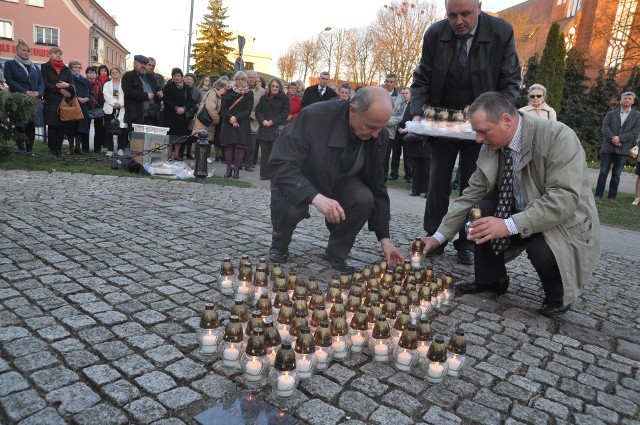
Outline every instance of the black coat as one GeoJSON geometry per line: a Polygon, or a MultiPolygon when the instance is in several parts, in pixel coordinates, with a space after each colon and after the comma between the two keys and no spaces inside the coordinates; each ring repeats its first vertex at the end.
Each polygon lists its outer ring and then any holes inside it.
{"type": "Polygon", "coordinates": [[[281,91],[271,100],[267,91],[261,98],[257,106],[255,112],[258,123],[260,124],[257,135],[257,140],[268,141],[275,141],[277,137],[277,129],[279,125],[284,125],[290,112],[290,98],[281,91]],[[272,121],[273,125],[266,127],[262,125],[263,120],[272,121]]]}
{"type": "MultiPolygon", "coordinates": [[[[144,91],[144,87],[135,70],[132,70],[125,73],[121,80],[121,89],[124,94],[125,106],[125,115],[124,119],[126,123],[130,123],[143,124],[144,112],[143,107],[144,101],[149,101],[148,93],[144,91]]],[[[155,78],[149,78],[146,73],[145,76],[155,95],[160,89],[155,78]]]]}
{"type": "MultiPolygon", "coordinates": [[[[400,139],[402,143],[403,153],[406,161],[409,158],[430,158],[431,146],[430,137],[426,136],[422,136],[410,133],[401,134],[396,130],[396,140],[400,139]]],[[[405,128],[407,121],[411,121],[411,113],[409,105],[405,110],[402,121],[398,124],[398,128],[405,128]]]]}
{"type": "MultiPolygon", "coordinates": [[[[496,91],[505,95],[511,102],[515,103],[521,80],[521,68],[515,46],[513,27],[502,19],[481,12],[479,16],[478,27],[468,54],[467,65],[469,69],[474,98],[485,92],[496,91]]],[[[411,115],[422,115],[422,105],[441,106],[443,89],[451,63],[455,59],[457,39],[447,19],[445,19],[430,26],[425,33],[420,62],[414,73],[411,88],[411,115]]]]}
{"type": "Polygon", "coordinates": [[[190,134],[188,127],[189,122],[187,118],[186,110],[190,110],[195,104],[192,93],[192,88],[183,83],[180,89],[173,81],[169,81],[163,88],[164,110],[164,125],[170,129],[168,134],[173,135],[181,136],[190,134]],[[181,114],[176,114],[176,108],[185,107],[185,113],[181,114]]]}
{"type": "MultiPolygon", "coordinates": [[[[342,101],[318,103],[302,110],[298,116],[285,128],[274,145],[268,164],[272,187],[280,190],[291,204],[298,205],[309,203],[318,192],[331,198],[340,176],[341,159],[350,133],[349,120],[349,102],[342,101]]],[[[358,175],[364,184],[368,186],[373,196],[374,206],[368,221],[368,230],[375,231],[379,240],[389,236],[390,203],[384,179],[383,163],[388,143],[388,132],[384,128],[375,139],[364,141],[363,147],[365,159],[364,164],[358,175]]],[[[279,220],[288,207],[288,202],[282,202],[274,208],[272,199],[272,220],[279,220]]]]}
{"type": "Polygon", "coordinates": [[[228,90],[222,99],[221,116],[222,126],[220,136],[220,142],[222,146],[231,145],[239,145],[245,147],[249,147],[251,134],[250,125],[250,118],[253,108],[253,91],[248,89],[241,100],[230,110],[229,108],[243,95],[233,90],[228,90]],[[231,116],[235,116],[240,126],[235,128],[230,122],[231,116]]]}
{"type": "Polygon", "coordinates": [[[56,126],[65,126],[70,124],[59,120],[58,107],[63,97],[59,92],[59,89],[54,85],[61,81],[66,82],[73,85],[74,83],[72,74],[69,68],[65,65],[61,70],[59,76],[49,61],[41,65],[41,71],[45,86],[43,111],[45,124],[56,126]]]}
{"type": "Polygon", "coordinates": [[[321,97],[318,89],[319,85],[317,84],[305,89],[301,103],[301,108],[305,108],[305,107],[318,102],[329,100],[338,96],[334,90],[327,86],[325,90],[323,95],[321,97]]]}

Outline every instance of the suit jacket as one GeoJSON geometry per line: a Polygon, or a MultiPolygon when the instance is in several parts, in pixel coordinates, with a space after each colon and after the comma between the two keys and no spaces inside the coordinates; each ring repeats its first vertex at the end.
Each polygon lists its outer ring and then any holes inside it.
{"type": "Polygon", "coordinates": [[[323,95],[321,97],[318,89],[319,85],[318,84],[311,86],[307,87],[304,92],[301,103],[301,108],[305,108],[305,107],[315,103],[328,100],[334,98],[338,96],[336,92],[328,86],[326,87],[323,95]]]}
{"type": "MultiPolygon", "coordinates": [[[[474,98],[485,92],[494,91],[502,93],[514,104],[517,96],[521,80],[521,69],[515,46],[513,27],[508,22],[481,12],[478,19],[478,26],[468,53],[467,65],[469,69],[474,98]]],[[[446,18],[430,26],[425,33],[420,62],[414,73],[411,88],[411,107],[412,115],[422,115],[422,105],[441,106],[443,88],[451,63],[456,57],[457,38],[446,18]]]]}
{"type": "MultiPolygon", "coordinates": [[[[132,70],[125,73],[121,80],[121,88],[124,94],[125,106],[125,122],[138,124],[143,122],[144,114],[143,106],[144,102],[149,100],[148,93],[144,91],[144,87],[135,70],[132,70]]],[[[152,89],[153,93],[157,93],[160,89],[155,78],[148,78],[147,74],[144,75],[152,89]]]]}
{"type": "Polygon", "coordinates": [[[4,79],[9,87],[9,91],[13,93],[25,93],[28,91],[35,91],[39,93],[40,97],[43,97],[45,88],[42,75],[38,67],[32,64],[29,68],[29,73],[28,75],[20,64],[15,59],[5,62],[4,67],[4,79]]]}
{"type": "Polygon", "coordinates": [[[640,132],[640,112],[632,108],[622,127],[621,124],[619,107],[607,113],[603,122],[602,128],[603,140],[600,153],[611,153],[625,155],[629,152],[640,132]],[[621,147],[615,147],[610,139],[617,135],[623,143],[621,147]]]}
{"type": "MultiPolygon", "coordinates": [[[[512,216],[523,239],[540,232],[555,256],[562,277],[565,303],[573,303],[593,272],[600,255],[600,233],[599,218],[589,181],[584,151],[574,131],[560,122],[532,118],[528,116],[522,117],[522,145],[521,160],[516,174],[520,180],[520,190],[527,204],[524,210],[512,216]]],[[[484,145],[480,152],[476,170],[469,180],[469,186],[460,198],[453,201],[438,230],[450,240],[465,225],[468,210],[473,204],[487,195],[495,192],[499,174],[499,152],[488,150],[484,145]]],[[[520,253],[508,247],[505,257],[514,257],[520,253]]]]}
{"type": "MultiPolygon", "coordinates": [[[[268,163],[272,187],[272,220],[279,220],[290,204],[298,205],[307,204],[319,193],[332,198],[336,183],[339,179],[341,159],[350,133],[348,111],[349,101],[320,102],[304,109],[298,114],[297,118],[287,125],[275,143],[268,163]],[[284,196],[283,202],[274,203],[274,189],[278,189],[284,196]]],[[[364,164],[358,175],[371,191],[374,201],[373,209],[368,221],[369,231],[375,231],[378,240],[389,237],[390,203],[384,180],[383,162],[388,142],[388,133],[383,129],[376,138],[365,141],[363,146],[365,159],[364,164]]]]}

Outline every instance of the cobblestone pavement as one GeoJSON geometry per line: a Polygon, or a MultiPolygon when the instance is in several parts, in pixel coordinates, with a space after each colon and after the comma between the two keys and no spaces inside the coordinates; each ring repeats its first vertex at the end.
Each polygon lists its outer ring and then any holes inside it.
{"type": "MultiPolygon", "coordinates": [[[[172,181],[59,173],[0,171],[0,307],[0,422],[10,424],[125,424],[130,423],[189,424],[193,415],[248,388],[242,375],[198,354],[194,336],[205,301],[215,303],[222,317],[227,317],[231,301],[212,288],[222,256],[248,254],[253,260],[266,254],[270,242],[269,193],[265,188],[241,189],[172,181]]],[[[305,423],[396,424],[518,423],[539,424],[640,424],[640,331],[637,257],[604,253],[597,271],[571,312],[554,321],[535,314],[542,294],[535,272],[524,257],[510,263],[511,287],[506,296],[466,295],[433,317],[434,334],[451,335],[458,326],[466,331],[469,366],[458,379],[447,378],[442,385],[426,384],[423,370],[404,374],[363,354],[353,355],[300,385],[291,399],[275,400],[266,386],[255,393],[305,423]]],[[[327,232],[318,214],[314,214],[296,234],[286,271],[294,269],[302,279],[316,275],[324,288],[332,273],[320,258],[327,232]]],[[[412,237],[421,234],[421,215],[395,205],[392,238],[407,248],[412,237]]],[[[351,256],[366,264],[379,259],[379,246],[372,234],[361,231],[351,256]]],[[[473,269],[456,264],[450,247],[433,264],[437,273],[451,270],[456,280],[468,278],[473,269]]]]}

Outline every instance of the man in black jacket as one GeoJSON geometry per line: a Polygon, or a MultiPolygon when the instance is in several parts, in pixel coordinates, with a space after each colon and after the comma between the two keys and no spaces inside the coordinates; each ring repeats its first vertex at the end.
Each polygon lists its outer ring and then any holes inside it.
{"type": "Polygon", "coordinates": [[[122,78],[122,89],[124,93],[125,105],[125,122],[129,124],[132,129],[131,124],[141,124],[156,125],[159,111],[155,111],[153,107],[150,108],[150,104],[153,104],[155,97],[161,92],[157,85],[155,78],[148,78],[146,71],[146,66],[149,60],[146,56],[140,55],[134,55],[134,69],[125,73],[122,78]]]}
{"type": "Polygon", "coordinates": [[[325,71],[320,73],[319,78],[319,83],[306,88],[303,94],[303,97],[301,103],[301,109],[314,103],[328,100],[338,96],[336,92],[328,86],[330,79],[330,74],[325,71]]]}
{"type": "MultiPolygon", "coordinates": [[[[480,94],[494,90],[505,95],[510,102],[515,103],[521,79],[521,69],[515,46],[513,28],[508,22],[481,12],[480,0],[444,0],[448,18],[429,26],[424,36],[421,60],[414,74],[414,79],[411,89],[411,112],[414,120],[421,120],[424,105],[446,108],[452,110],[461,110],[472,103],[480,94]]],[[[461,179],[460,184],[461,192],[467,187],[469,178],[475,170],[481,145],[472,140],[462,140],[450,138],[431,138],[431,164],[429,184],[424,220],[424,230],[433,236],[448,208],[452,173],[456,158],[460,152],[461,179]]],[[[454,245],[458,252],[458,261],[462,264],[473,264],[473,242],[467,241],[465,232],[461,231],[454,245]]],[[[432,254],[441,255],[445,249],[443,244],[432,254]]]]}
{"type": "Polygon", "coordinates": [[[382,164],[388,141],[388,134],[384,128],[391,115],[393,108],[389,95],[381,87],[367,87],[358,91],[351,102],[322,102],[304,109],[284,130],[276,142],[268,164],[272,183],[271,195],[272,243],[269,253],[272,262],[287,262],[289,254],[288,249],[294,231],[300,221],[309,217],[309,204],[313,205],[325,218],[330,234],[328,245],[323,257],[336,269],[342,271],[354,271],[346,261],[357,235],[367,221],[370,231],[375,231],[385,256],[391,265],[404,261],[403,256],[391,241],[389,232],[390,202],[385,184],[382,164]]]}

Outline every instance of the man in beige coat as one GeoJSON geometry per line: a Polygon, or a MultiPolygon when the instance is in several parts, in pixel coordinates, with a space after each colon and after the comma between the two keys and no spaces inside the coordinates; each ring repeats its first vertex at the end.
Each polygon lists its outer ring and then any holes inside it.
{"type": "Polygon", "coordinates": [[[468,221],[468,210],[475,205],[481,206],[483,217],[475,221],[469,231],[469,240],[475,240],[475,279],[456,286],[456,290],[467,294],[491,289],[499,294],[506,293],[509,283],[505,263],[526,249],[530,260],[540,278],[545,295],[539,313],[548,316],[563,314],[568,311],[593,272],[600,255],[599,220],[588,178],[584,152],[576,135],[570,128],[559,122],[533,119],[519,114],[504,96],[498,93],[490,92],[479,96],[469,109],[469,120],[476,133],[477,142],[483,144],[477,164],[477,168],[462,196],[453,202],[436,233],[423,239],[426,254],[454,236],[468,221]],[[506,194],[512,199],[510,213],[506,218],[493,217],[499,198],[506,194]],[[505,189],[503,178],[506,157],[512,158],[514,174],[505,189]],[[502,238],[508,238],[506,250],[496,254],[496,244],[502,238]]]}

